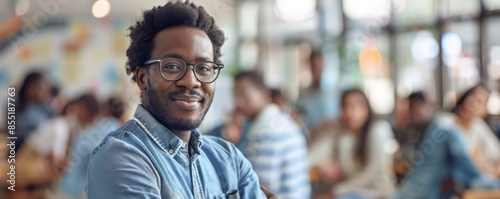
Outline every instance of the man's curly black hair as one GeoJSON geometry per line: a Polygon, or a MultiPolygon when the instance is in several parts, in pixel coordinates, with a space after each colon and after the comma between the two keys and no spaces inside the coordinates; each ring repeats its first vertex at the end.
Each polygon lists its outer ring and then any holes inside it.
{"type": "Polygon", "coordinates": [[[214,19],[201,7],[189,2],[190,1],[182,2],[177,1],[175,2],[169,2],[162,6],[157,6],[150,10],[144,12],[142,20],[138,20],[135,25],[129,27],[131,43],[126,53],[128,58],[126,66],[126,71],[128,75],[133,74],[132,81],[135,81],[135,71],[137,67],[141,67],[146,61],[150,59],[151,52],[153,48],[153,40],[158,32],[168,27],[183,26],[197,28],[204,31],[210,39],[213,46],[214,61],[220,63],[221,52],[220,50],[225,40],[224,34],[215,23],[214,19]]]}

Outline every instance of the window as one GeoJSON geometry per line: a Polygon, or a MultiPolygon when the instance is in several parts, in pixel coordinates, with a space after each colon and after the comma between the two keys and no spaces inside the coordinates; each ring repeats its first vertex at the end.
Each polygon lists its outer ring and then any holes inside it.
{"type": "Polygon", "coordinates": [[[478,47],[479,43],[479,27],[475,21],[466,21],[462,22],[456,22],[447,24],[441,39],[441,46],[443,51],[442,56],[444,65],[443,68],[443,91],[445,98],[443,99],[445,108],[454,106],[457,96],[469,88],[480,82],[479,49],[478,47]]]}
{"type": "Polygon", "coordinates": [[[398,96],[405,97],[413,92],[420,91],[426,92],[430,98],[435,98],[436,91],[435,76],[434,76],[438,63],[439,45],[433,32],[428,30],[420,30],[409,32],[399,33],[396,37],[395,64],[396,80],[397,84],[396,92],[398,96]]]}
{"type": "Polygon", "coordinates": [[[494,17],[496,18],[491,18],[486,21],[486,37],[485,48],[482,49],[485,54],[483,57],[487,60],[483,61],[486,65],[487,75],[488,84],[493,88],[488,103],[488,110],[489,114],[496,115],[500,115],[500,96],[499,92],[500,88],[500,37],[497,36],[500,31],[500,17],[494,17]]]}
{"type": "Polygon", "coordinates": [[[393,10],[394,14],[392,19],[392,23],[397,26],[405,25],[424,24],[428,25],[434,23],[437,19],[436,15],[435,2],[434,0],[393,0],[393,10]]]}

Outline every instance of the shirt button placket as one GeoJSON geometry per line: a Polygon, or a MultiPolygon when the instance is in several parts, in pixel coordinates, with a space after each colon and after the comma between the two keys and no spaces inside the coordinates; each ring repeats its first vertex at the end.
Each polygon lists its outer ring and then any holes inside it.
{"type": "Polygon", "coordinates": [[[204,198],[204,194],[202,188],[198,170],[194,162],[191,162],[190,166],[191,166],[192,175],[193,177],[192,182],[194,186],[195,196],[195,198],[199,199],[203,199],[204,198]]]}

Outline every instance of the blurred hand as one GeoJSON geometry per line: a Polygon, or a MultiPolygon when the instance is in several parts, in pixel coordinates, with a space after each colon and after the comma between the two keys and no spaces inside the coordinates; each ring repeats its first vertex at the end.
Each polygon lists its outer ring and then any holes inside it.
{"type": "Polygon", "coordinates": [[[222,131],[222,137],[226,140],[231,142],[236,145],[239,141],[241,137],[245,120],[245,116],[240,113],[234,110],[231,114],[231,118],[227,121],[226,121],[224,125],[224,129],[222,131]]]}
{"type": "Polygon", "coordinates": [[[476,166],[480,169],[479,170],[493,177],[498,178],[500,179],[500,162],[491,161],[487,161],[484,156],[484,152],[481,146],[475,146],[472,150],[471,154],[471,158],[476,166]]]}
{"type": "Polygon", "coordinates": [[[339,182],[342,178],[343,177],[341,168],[337,161],[333,160],[329,160],[315,166],[315,168],[317,171],[321,179],[327,183],[332,184],[339,182]]]}
{"type": "Polygon", "coordinates": [[[260,187],[261,189],[264,193],[267,198],[268,199],[279,199],[279,197],[273,193],[269,191],[269,190],[262,186],[260,187]]]}
{"type": "Polygon", "coordinates": [[[322,122],[313,128],[310,133],[310,142],[312,143],[322,135],[326,133],[330,132],[334,129],[339,128],[340,126],[339,122],[336,120],[327,120],[322,122]]]}
{"type": "Polygon", "coordinates": [[[323,194],[319,194],[314,196],[313,199],[330,199],[334,198],[333,194],[329,193],[325,193],[323,194]]]}
{"type": "Polygon", "coordinates": [[[55,158],[53,155],[50,155],[47,157],[51,167],[57,176],[63,175],[64,172],[68,169],[70,165],[70,161],[69,157],[66,157],[62,159],[55,158]]]}
{"type": "Polygon", "coordinates": [[[227,122],[222,132],[222,137],[226,140],[236,145],[239,141],[242,133],[242,128],[237,125],[231,122],[227,122]]]}

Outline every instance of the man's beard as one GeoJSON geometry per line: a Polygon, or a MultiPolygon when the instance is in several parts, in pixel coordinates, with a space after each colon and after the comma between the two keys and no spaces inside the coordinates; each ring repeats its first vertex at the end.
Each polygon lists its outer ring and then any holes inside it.
{"type": "Polygon", "coordinates": [[[147,95],[147,99],[150,113],[158,122],[166,127],[172,131],[190,131],[195,129],[199,127],[210,107],[213,100],[213,96],[209,99],[203,96],[198,92],[194,90],[190,90],[183,88],[177,90],[163,95],[159,94],[156,90],[151,89],[151,85],[148,79],[147,95]],[[165,104],[162,104],[162,97],[165,103],[175,103],[171,100],[173,96],[183,94],[196,95],[203,99],[200,105],[202,109],[205,108],[205,109],[197,118],[193,119],[184,119],[176,117],[171,111],[166,108],[165,104]],[[206,102],[202,102],[206,100],[210,100],[206,102]]]}

